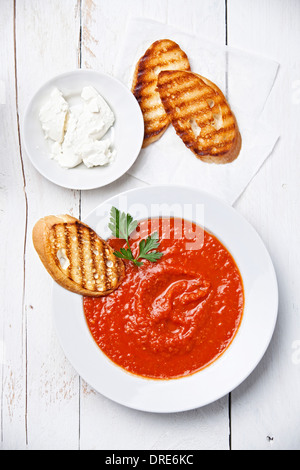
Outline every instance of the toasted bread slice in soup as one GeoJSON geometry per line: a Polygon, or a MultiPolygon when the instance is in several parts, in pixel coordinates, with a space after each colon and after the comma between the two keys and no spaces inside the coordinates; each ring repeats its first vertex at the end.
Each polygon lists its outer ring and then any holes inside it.
{"type": "Polygon", "coordinates": [[[241,137],[236,119],[224,95],[216,85],[204,77],[188,71],[161,71],[158,77],[157,87],[165,110],[169,117],[178,135],[189,149],[200,159],[204,162],[222,164],[231,162],[238,157],[241,147],[241,137]]]}
{"type": "Polygon", "coordinates": [[[33,244],[44,266],[55,281],[63,287],[70,291],[84,296],[97,297],[104,296],[115,290],[123,280],[125,273],[125,267],[123,261],[114,255],[114,250],[88,226],[75,218],[68,215],[48,216],[38,221],[33,230],[33,244]]]}
{"type": "Polygon", "coordinates": [[[145,131],[144,137],[143,148],[147,146],[161,137],[168,127],[170,122],[168,117],[161,102],[159,93],[156,88],[158,75],[162,70],[190,70],[190,65],[186,54],[181,49],[178,44],[171,40],[167,39],[163,39],[155,42],[151,45],[137,63],[134,75],[132,87],[132,91],[138,101],[143,114],[145,131]]]}

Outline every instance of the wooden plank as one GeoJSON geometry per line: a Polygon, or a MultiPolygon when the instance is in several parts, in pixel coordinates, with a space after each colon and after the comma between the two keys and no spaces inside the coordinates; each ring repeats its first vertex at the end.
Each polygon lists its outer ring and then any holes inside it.
{"type": "Polygon", "coordinates": [[[299,355],[299,315],[300,294],[297,285],[300,274],[299,252],[298,248],[300,223],[299,208],[300,199],[299,190],[299,158],[296,150],[300,147],[299,126],[299,87],[300,65],[297,45],[300,41],[300,3],[296,0],[288,0],[284,2],[277,0],[258,0],[248,1],[228,0],[228,44],[246,49],[281,62],[281,66],[276,83],[265,111],[265,116],[269,123],[281,132],[281,138],[273,154],[264,165],[236,206],[258,230],[266,244],[274,261],[279,283],[280,304],[278,321],[274,337],[266,355],[252,375],[232,394],[232,449],[251,449],[298,450],[300,446],[299,426],[300,422],[300,409],[299,396],[300,392],[299,355]]]}
{"type": "MultiPolygon", "coordinates": [[[[228,429],[228,402],[226,397],[205,408],[184,413],[165,415],[147,414],[128,409],[112,402],[95,392],[84,381],[82,386],[80,426],[81,424],[80,449],[227,449],[229,444],[228,429]]],[[[83,22],[82,66],[113,74],[115,58],[122,43],[127,22],[132,17],[148,18],[171,24],[189,32],[200,33],[211,39],[224,44],[225,32],[225,12],[223,0],[203,0],[199,3],[195,0],[174,0],[161,2],[160,0],[131,0],[124,2],[117,0],[106,2],[83,0],[82,18],[83,22]]],[[[114,194],[143,184],[125,174],[124,177],[109,187],[82,194],[82,213],[83,217],[100,203],[114,194]]]]}
{"type": "Polygon", "coordinates": [[[1,3],[0,26],[0,39],[2,46],[0,50],[0,84],[1,88],[0,97],[0,212],[1,230],[0,257],[1,261],[0,278],[1,289],[0,294],[1,303],[0,332],[0,361],[1,395],[0,418],[1,426],[0,448],[9,450],[17,448],[24,449],[26,445],[26,371],[24,335],[25,319],[23,313],[24,257],[24,239],[26,227],[26,198],[23,190],[24,182],[18,134],[15,79],[14,42],[14,10],[12,1],[6,1],[1,3]]]}
{"type": "MultiPolygon", "coordinates": [[[[77,449],[79,432],[79,413],[78,376],[65,358],[53,330],[51,310],[51,279],[42,266],[33,248],[31,237],[32,227],[39,218],[49,214],[70,213],[78,217],[79,211],[79,194],[75,191],[71,191],[55,186],[38,174],[24,153],[26,192],[28,204],[25,262],[24,323],[23,339],[25,344],[23,360],[26,365],[26,397],[27,443],[29,449],[58,449],[62,448],[77,449]]],[[[47,80],[54,75],[77,68],[78,62],[78,47],[80,24],[79,3],[75,0],[45,2],[42,0],[16,1],[16,44],[17,66],[18,106],[21,123],[23,118],[25,109],[32,94],[47,80]]]]}

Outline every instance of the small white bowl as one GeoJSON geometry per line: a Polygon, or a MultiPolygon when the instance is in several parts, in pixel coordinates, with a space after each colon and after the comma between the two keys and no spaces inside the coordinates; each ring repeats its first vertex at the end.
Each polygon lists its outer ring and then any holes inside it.
{"type": "Polygon", "coordinates": [[[25,114],[23,126],[23,140],[26,152],[33,165],[45,178],[62,187],[79,190],[86,190],[98,188],[111,183],[119,178],[127,172],[137,158],[142,146],[144,134],[144,128],[143,117],[137,101],[132,93],[125,85],[115,78],[104,73],[88,70],[79,69],[52,78],[37,91],[31,100],[25,114]],[[42,105],[48,97],[51,91],[55,86],[59,89],[70,104],[75,104],[79,101],[81,92],[84,86],[92,86],[102,95],[114,112],[116,120],[112,130],[113,146],[116,150],[115,160],[107,165],[100,167],[88,168],[83,164],[71,169],[65,169],[60,166],[57,161],[51,159],[49,142],[45,140],[39,117],[39,112],[42,105]]]}

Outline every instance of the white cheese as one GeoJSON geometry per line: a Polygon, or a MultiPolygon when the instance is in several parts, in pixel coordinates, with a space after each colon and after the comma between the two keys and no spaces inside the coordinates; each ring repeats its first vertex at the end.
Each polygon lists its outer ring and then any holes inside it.
{"type": "Polygon", "coordinates": [[[214,114],[213,116],[214,120],[213,124],[212,124],[214,128],[218,131],[219,130],[224,126],[223,121],[222,114],[220,113],[218,114],[214,114]]]}
{"type": "Polygon", "coordinates": [[[60,143],[63,141],[65,129],[66,120],[68,113],[69,107],[61,92],[56,88],[54,88],[50,95],[49,99],[45,103],[40,110],[39,116],[46,139],[51,139],[56,142],[60,143]]]}
{"type": "Polygon", "coordinates": [[[84,102],[83,112],[80,117],[80,124],[87,129],[89,126],[89,136],[98,139],[102,138],[106,133],[110,127],[114,124],[115,119],[114,115],[112,111],[106,102],[98,92],[92,87],[88,86],[83,88],[81,96],[84,102]],[[89,124],[87,127],[87,122],[89,124]]]}
{"type": "Polygon", "coordinates": [[[83,161],[85,165],[89,168],[95,166],[99,166],[105,165],[113,160],[115,156],[115,150],[111,150],[110,146],[111,144],[110,140],[96,140],[82,145],[80,149],[83,161]]]}
{"type": "Polygon", "coordinates": [[[114,123],[115,117],[109,106],[99,93],[93,87],[89,86],[83,88],[81,95],[81,104],[69,108],[65,121],[63,140],[52,137],[51,158],[55,159],[63,168],[73,168],[83,162],[88,168],[105,165],[111,162],[115,155],[115,150],[111,150],[112,141],[111,137],[104,140],[99,140],[104,136],[114,123]]]}
{"type": "Polygon", "coordinates": [[[193,117],[190,121],[191,128],[193,133],[197,139],[201,132],[201,128],[198,125],[195,119],[193,117]]]}
{"type": "Polygon", "coordinates": [[[57,257],[60,263],[62,269],[65,270],[70,266],[70,260],[67,258],[66,251],[65,249],[59,249],[57,252],[57,257]]]}

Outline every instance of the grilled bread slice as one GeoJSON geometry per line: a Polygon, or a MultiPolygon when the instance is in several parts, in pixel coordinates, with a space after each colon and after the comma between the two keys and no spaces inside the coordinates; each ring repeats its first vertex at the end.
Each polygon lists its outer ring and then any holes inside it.
{"type": "Polygon", "coordinates": [[[169,119],[160,100],[160,96],[156,88],[158,75],[161,70],[190,70],[190,66],[189,61],[186,55],[176,43],[168,39],[163,39],[155,42],[150,46],[138,62],[135,70],[132,87],[132,91],[134,95],[139,103],[143,116],[145,129],[143,147],[147,146],[161,137],[168,127],[170,123],[169,119]]]}
{"type": "Polygon", "coordinates": [[[95,297],[105,296],[115,290],[123,280],[125,273],[125,267],[123,261],[114,255],[114,250],[88,226],[75,218],[68,215],[48,216],[38,221],[33,229],[33,244],[44,266],[55,281],[63,287],[70,291],[84,296],[95,297]]]}
{"type": "Polygon", "coordinates": [[[158,77],[157,87],[165,110],[169,117],[177,133],[187,147],[200,159],[204,162],[222,164],[231,162],[238,157],[241,147],[241,137],[236,119],[226,99],[220,89],[213,83],[204,77],[189,71],[161,71],[158,77]]]}

